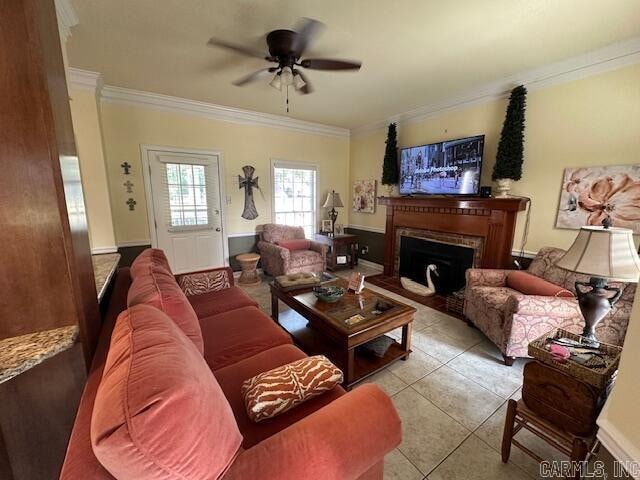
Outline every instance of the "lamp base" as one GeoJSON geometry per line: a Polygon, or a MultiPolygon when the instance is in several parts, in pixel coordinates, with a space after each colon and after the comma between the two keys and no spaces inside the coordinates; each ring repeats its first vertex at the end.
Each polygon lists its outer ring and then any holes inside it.
{"type": "Polygon", "coordinates": [[[622,291],[617,288],[609,287],[605,279],[597,277],[592,277],[588,283],[584,282],[576,282],[575,287],[578,299],[580,310],[585,320],[585,326],[582,335],[585,345],[596,348],[600,346],[595,334],[595,328],[609,312],[616,301],[620,298],[622,291]],[[582,287],[587,287],[591,289],[583,292],[582,287]],[[615,292],[612,296],[610,292],[615,292]]]}

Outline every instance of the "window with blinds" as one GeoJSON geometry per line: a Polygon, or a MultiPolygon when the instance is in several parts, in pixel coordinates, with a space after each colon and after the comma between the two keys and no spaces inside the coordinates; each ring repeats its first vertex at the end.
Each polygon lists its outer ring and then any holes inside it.
{"type": "Polygon", "coordinates": [[[164,177],[165,181],[167,226],[173,231],[188,229],[204,229],[212,227],[211,222],[211,193],[208,187],[208,166],[200,164],[176,163],[165,163],[164,177]]]}
{"type": "Polygon", "coordinates": [[[275,223],[303,227],[307,238],[312,238],[315,231],[316,217],[316,184],[317,174],[316,167],[302,164],[282,164],[277,162],[273,164],[274,208],[273,216],[275,223]]]}

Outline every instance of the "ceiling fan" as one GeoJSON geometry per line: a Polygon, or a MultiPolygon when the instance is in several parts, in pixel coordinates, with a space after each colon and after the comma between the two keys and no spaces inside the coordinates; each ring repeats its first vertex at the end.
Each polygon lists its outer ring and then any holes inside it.
{"type": "Polygon", "coordinates": [[[283,29],[275,30],[268,33],[266,39],[268,50],[268,54],[246,47],[227,42],[213,37],[208,42],[208,46],[221,47],[248,56],[260,58],[278,65],[261,69],[238,79],[231,83],[237,86],[243,86],[273,72],[273,77],[269,84],[274,88],[281,91],[283,87],[293,86],[300,94],[310,94],[313,90],[311,84],[301,69],[330,70],[334,71],[345,70],[359,70],[362,62],[336,59],[320,58],[302,58],[304,53],[324,27],[324,23],[304,17],[299,23],[296,31],[283,29]]]}

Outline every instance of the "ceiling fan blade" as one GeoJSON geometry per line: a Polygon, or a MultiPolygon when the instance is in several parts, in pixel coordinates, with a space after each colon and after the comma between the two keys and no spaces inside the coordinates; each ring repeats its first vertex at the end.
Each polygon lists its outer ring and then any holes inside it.
{"type": "Polygon", "coordinates": [[[208,46],[224,48],[244,55],[268,60],[271,58],[264,53],[250,48],[239,45],[234,44],[212,37],[207,43],[208,46]]]}
{"type": "Polygon", "coordinates": [[[293,44],[292,49],[296,58],[300,58],[304,51],[306,50],[325,27],[323,23],[313,19],[307,18],[302,18],[298,23],[295,29],[297,33],[293,44]]]}
{"type": "Polygon", "coordinates": [[[242,86],[246,84],[256,80],[262,77],[268,73],[273,73],[276,69],[274,66],[269,68],[264,68],[249,74],[238,79],[232,82],[233,85],[238,86],[242,86]]]}
{"type": "Polygon", "coordinates": [[[313,88],[308,79],[300,70],[296,70],[295,74],[300,76],[300,78],[306,83],[303,87],[298,90],[299,93],[304,94],[309,94],[313,92],[313,88]]]}
{"type": "Polygon", "coordinates": [[[315,58],[317,59],[307,59],[300,61],[300,66],[310,69],[321,70],[359,70],[362,64],[358,61],[352,61],[332,59],[315,58]]]}

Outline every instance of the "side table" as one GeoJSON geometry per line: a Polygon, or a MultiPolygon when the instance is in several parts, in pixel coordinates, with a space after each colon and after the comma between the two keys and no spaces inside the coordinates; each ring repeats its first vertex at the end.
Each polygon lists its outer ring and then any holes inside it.
{"type": "Polygon", "coordinates": [[[314,240],[328,246],[327,257],[327,269],[332,271],[337,269],[349,267],[353,269],[358,264],[357,251],[358,249],[357,236],[352,234],[347,234],[331,236],[320,234],[315,234],[314,240]],[[343,264],[337,262],[337,256],[346,255],[348,261],[343,264]]]}
{"type": "Polygon", "coordinates": [[[256,253],[247,253],[243,254],[240,254],[235,257],[240,264],[241,268],[241,274],[237,283],[244,285],[257,285],[261,283],[261,279],[257,272],[257,264],[260,259],[260,255],[256,253]]]}

